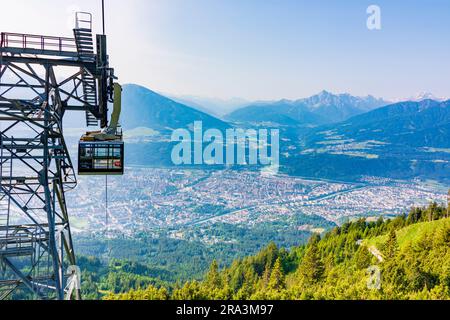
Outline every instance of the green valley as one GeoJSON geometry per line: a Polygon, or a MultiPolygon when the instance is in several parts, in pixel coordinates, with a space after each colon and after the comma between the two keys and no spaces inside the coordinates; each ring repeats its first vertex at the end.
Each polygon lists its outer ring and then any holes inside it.
{"type": "Polygon", "coordinates": [[[293,247],[288,250],[271,243],[255,255],[237,259],[228,265],[221,265],[214,259],[207,273],[200,279],[183,282],[162,281],[160,276],[157,280],[150,275],[155,273],[143,264],[121,261],[113,261],[108,268],[100,272],[93,267],[100,261],[94,259],[82,260],[85,267],[83,288],[86,297],[125,300],[215,300],[242,299],[246,300],[273,299],[313,300],[332,299],[450,299],[450,218],[446,207],[433,203],[427,207],[411,209],[410,213],[388,220],[379,219],[371,222],[361,219],[346,223],[334,228],[323,236],[313,235],[307,244],[293,247]],[[368,268],[372,266],[379,268],[381,275],[381,289],[368,289],[368,268]],[[381,263],[370,249],[375,247],[383,257],[381,263]]]}

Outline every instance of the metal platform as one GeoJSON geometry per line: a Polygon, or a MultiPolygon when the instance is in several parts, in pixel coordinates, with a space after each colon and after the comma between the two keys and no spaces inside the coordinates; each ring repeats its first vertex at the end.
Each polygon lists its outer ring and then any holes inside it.
{"type": "Polygon", "coordinates": [[[77,48],[76,43],[74,38],[57,37],[49,36],[1,32],[0,49],[3,53],[19,54],[42,55],[64,57],[70,57],[78,60],[79,55],[77,48]]]}

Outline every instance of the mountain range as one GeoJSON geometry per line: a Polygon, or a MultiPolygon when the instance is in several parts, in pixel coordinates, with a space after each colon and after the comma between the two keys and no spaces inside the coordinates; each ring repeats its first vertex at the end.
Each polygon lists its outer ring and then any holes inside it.
{"type": "Polygon", "coordinates": [[[208,113],[206,109],[199,105],[191,106],[166,97],[144,87],[133,84],[128,84],[123,86],[123,97],[121,122],[125,129],[131,129],[145,127],[160,131],[165,131],[180,128],[191,127],[194,121],[202,121],[205,127],[222,129],[230,126],[227,122],[254,123],[269,123],[295,127],[299,125],[314,126],[337,123],[372,110],[380,106],[388,104],[386,101],[369,96],[364,98],[356,97],[346,94],[335,95],[325,91],[309,98],[294,101],[288,100],[282,100],[275,102],[260,102],[239,109],[225,116],[223,120],[208,113]]]}
{"type": "Polygon", "coordinates": [[[130,164],[149,165],[171,165],[170,157],[171,145],[167,140],[172,130],[178,128],[191,129],[194,121],[203,121],[203,128],[215,128],[222,130],[235,126],[250,128],[255,126],[280,127],[281,131],[280,159],[282,171],[289,174],[314,177],[349,180],[357,179],[362,175],[382,176],[394,178],[410,178],[422,176],[439,180],[448,180],[450,169],[450,101],[425,100],[400,102],[393,104],[370,96],[362,98],[344,94],[337,95],[324,91],[312,97],[295,101],[283,100],[276,102],[262,102],[236,110],[222,120],[209,114],[163,96],[141,86],[129,84],[124,86],[121,122],[126,132],[134,137],[127,145],[127,159],[130,164]],[[136,136],[155,131],[160,134],[149,138],[136,138],[136,136]]]}
{"type": "Polygon", "coordinates": [[[162,94],[175,101],[192,107],[198,110],[209,114],[217,117],[221,117],[236,110],[251,104],[248,100],[240,98],[223,99],[217,98],[205,97],[190,95],[179,95],[167,94],[169,95],[162,94]]]}
{"type": "MultiPolygon", "coordinates": [[[[402,101],[414,101],[419,102],[425,100],[430,100],[441,101],[449,100],[444,98],[435,96],[434,94],[429,92],[424,91],[419,93],[415,96],[411,97],[407,99],[403,99],[402,101]]],[[[399,101],[398,101],[396,102],[401,102],[399,101]]]]}
{"type": "Polygon", "coordinates": [[[389,104],[387,101],[370,96],[364,97],[355,97],[348,94],[342,94],[336,95],[326,91],[323,91],[318,94],[308,98],[293,101],[289,100],[282,100],[274,102],[259,103],[250,105],[244,108],[239,109],[225,116],[225,119],[236,122],[273,122],[282,125],[291,125],[295,123],[299,125],[317,125],[341,122],[355,116],[389,104]]]}
{"type": "Polygon", "coordinates": [[[133,84],[123,85],[121,123],[124,129],[145,128],[150,128],[159,131],[169,131],[180,128],[192,128],[194,121],[203,121],[203,128],[215,128],[222,129],[230,126],[223,121],[206,113],[163,96],[151,90],[141,86],[133,84]]]}
{"type": "MultiPolygon", "coordinates": [[[[450,127],[450,100],[442,102],[431,100],[423,100],[421,101],[411,101],[398,103],[390,105],[353,117],[348,120],[338,124],[321,127],[320,131],[324,132],[326,128],[333,130],[333,135],[337,136],[341,139],[349,138],[358,141],[377,140],[390,143],[400,143],[418,147],[431,147],[450,148],[450,139],[447,140],[450,127]]],[[[309,134],[317,141],[324,137],[316,129],[309,134]]]]}

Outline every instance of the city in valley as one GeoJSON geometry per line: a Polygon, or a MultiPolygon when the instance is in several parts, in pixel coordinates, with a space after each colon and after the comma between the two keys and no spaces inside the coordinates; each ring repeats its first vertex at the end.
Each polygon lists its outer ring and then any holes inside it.
{"type": "Polygon", "coordinates": [[[100,229],[107,230],[115,235],[131,237],[139,233],[152,234],[164,232],[173,239],[190,240],[192,236],[206,244],[239,241],[232,237],[212,235],[215,224],[244,227],[248,230],[266,225],[276,226],[279,230],[292,230],[323,233],[325,225],[331,226],[364,216],[370,220],[377,220],[380,216],[387,217],[408,212],[411,207],[425,205],[433,201],[446,202],[446,187],[433,181],[401,181],[375,177],[363,177],[358,181],[353,183],[325,180],[315,180],[284,175],[272,175],[254,171],[174,169],[142,167],[128,167],[124,177],[98,177],[80,178],[77,189],[67,194],[73,232],[87,234],[96,234],[100,229]],[[106,181],[108,185],[108,193],[106,198],[106,181]],[[199,233],[191,230],[204,230],[199,233]]]}

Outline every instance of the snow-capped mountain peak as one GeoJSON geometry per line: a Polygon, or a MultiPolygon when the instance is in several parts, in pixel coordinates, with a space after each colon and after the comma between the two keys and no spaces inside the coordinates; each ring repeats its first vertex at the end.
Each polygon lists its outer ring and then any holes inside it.
{"type": "Polygon", "coordinates": [[[435,96],[433,93],[428,92],[424,91],[425,92],[421,92],[416,95],[415,96],[408,99],[407,100],[419,102],[426,100],[442,101],[446,100],[444,98],[435,96]]]}
{"type": "Polygon", "coordinates": [[[436,100],[438,101],[443,99],[437,97],[433,94],[429,92],[421,92],[415,96],[412,100],[414,101],[418,101],[418,102],[426,100],[436,100]]]}

